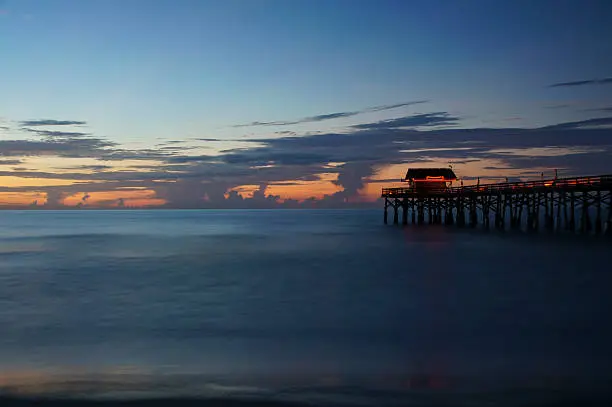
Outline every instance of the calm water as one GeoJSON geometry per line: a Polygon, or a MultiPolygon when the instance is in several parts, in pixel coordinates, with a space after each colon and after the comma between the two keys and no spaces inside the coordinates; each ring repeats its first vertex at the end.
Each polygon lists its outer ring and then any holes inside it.
{"type": "Polygon", "coordinates": [[[611,383],[609,348],[612,340],[610,321],[612,277],[610,242],[464,231],[432,227],[383,227],[381,211],[0,211],[0,387],[9,393],[125,397],[144,395],[243,396],[324,402],[396,402],[404,405],[418,394],[434,398],[459,392],[477,393],[514,389],[513,397],[534,397],[537,391],[596,391],[611,383]]]}

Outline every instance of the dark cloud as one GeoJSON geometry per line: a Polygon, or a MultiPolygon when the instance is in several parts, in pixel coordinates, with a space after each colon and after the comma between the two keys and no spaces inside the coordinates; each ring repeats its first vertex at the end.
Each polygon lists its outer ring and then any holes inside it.
{"type": "Polygon", "coordinates": [[[160,147],[156,148],[161,152],[173,154],[177,154],[196,149],[207,149],[210,147],[189,147],[169,146],[165,146],[164,147],[160,147]]]}
{"type": "Polygon", "coordinates": [[[603,107],[601,108],[597,108],[587,109],[581,110],[584,112],[604,112],[602,113],[612,112],[612,107],[603,107]]]}
{"type": "Polygon", "coordinates": [[[376,165],[422,163],[446,158],[456,166],[486,159],[495,159],[508,164],[506,169],[531,168],[541,165],[560,168],[558,156],[572,156],[567,161],[569,170],[593,172],[602,168],[604,153],[595,150],[609,151],[612,140],[612,133],[609,129],[587,127],[594,124],[601,124],[601,120],[595,122],[579,123],[568,123],[537,129],[505,128],[478,128],[466,129],[450,128],[421,131],[383,126],[360,130],[350,133],[330,133],[301,137],[291,137],[257,140],[261,145],[253,148],[231,151],[224,158],[225,163],[233,168],[274,163],[274,167],[247,171],[241,180],[226,178],[237,185],[261,182],[273,182],[274,178],[289,180],[305,178],[325,172],[338,173],[338,179],[334,182],[344,190],[327,197],[319,203],[326,207],[340,206],[355,197],[367,178],[372,176],[376,165]],[[557,155],[547,156],[546,152],[539,154],[529,149],[543,147],[565,149],[557,155]],[[341,162],[346,164],[327,167],[327,162],[341,162]],[[599,157],[596,161],[589,159],[592,155],[599,157]]]}
{"type": "Polygon", "coordinates": [[[343,190],[333,195],[343,199],[347,199],[357,195],[359,190],[364,187],[364,179],[372,174],[372,165],[369,163],[349,163],[339,166],[338,179],[333,183],[343,188],[343,190]]]}
{"type": "Polygon", "coordinates": [[[172,156],[172,154],[167,152],[154,149],[134,149],[132,150],[115,148],[104,151],[98,158],[102,160],[111,161],[134,160],[161,160],[172,156]]]}
{"type": "Polygon", "coordinates": [[[231,126],[236,128],[245,127],[266,126],[280,126],[291,125],[301,123],[298,121],[291,121],[293,122],[285,121],[280,121],[266,122],[257,121],[245,124],[242,124],[231,126]]]}
{"type": "Polygon", "coordinates": [[[384,105],[378,106],[373,107],[362,110],[361,112],[375,112],[389,110],[397,108],[409,106],[413,105],[426,103],[430,101],[427,100],[419,100],[417,101],[413,101],[395,104],[384,105]]]}
{"type": "Polygon", "coordinates": [[[504,157],[504,160],[510,168],[522,170],[524,176],[540,176],[540,171],[534,171],[530,169],[534,167],[553,168],[559,169],[560,176],[583,175],[581,176],[606,174],[611,172],[610,164],[612,161],[612,151],[609,147],[606,151],[578,152],[572,154],[553,156],[540,156],[536,157],[526,156],[512,156],[504,157]]]}
{"type": "Polygon", "coordinates": [[[304,165],[320,163],[326,161],[326,155],[313,152],[291,152],[287,151],[279,152],[270,152],[263,157],[251,154],[250,150],[244,150],[244,153],[236,153],[228,154],[222,157],[223,161],[229,164],[246,164],[252,166],[260,166],[272,164],[277,165],[284,165],[288,166],[295,165],[304,165]]]}
{"type": "Polygon", "coordinates": [[[161,144],[180,144],[188,142],[185,140],[169,140],[163,143],[161,144]]]}
{"type": "Polygon", "coordinates": [[[71,167],[67,167],[59,168],[57,169],[66,170],[73,170],[77,169],[78,170],[95,171],[99,171],[112,170],[113,168],[112,166],[106,165],[79,165],[81,166],[71,167]]]}
{"type": "Polygon", "coordinates": [[[185,155],[181,156],[169,157],[165,159],[166,162],[172,164],[196,163],[205,162],[215,162],[219,161],[219,158],[215,156],[204,155],[192,156],[186,156],[185,155]]]}
{"type": "MultiPolygon", "coordinates": [[[[86,137],[38,141],[20,140],[0,140],[0,154],[10,160],[19,155],[49,155],[91,157],[100,160],[149,160],[158,164],[145,163],[115,171],[109,165],[73,166],[74,171],[86,169],[93,173],[64,173],[26,171],[18,173],[19,177],[68,179],[76,181],[75,185],[56,187],[40,187],[35,190],[51,193],[49,207],[58,207],[62,197],[102,190],[122,190],[135,187],[152,189],[157,197],[167,201],[166,208],[272,208],[369,206],[378,203],[360,203],[359,192],[378,169],[389,164],[409,165],[444,160],[459,165],[491,158],[501,174],[505,170],[527,175],[536,168],[560,168],[567,174],[609,172],[612,131],[604,126],[611,124],[612,118],[601,118],[537,128],[461,128],[440,126],[456,123],[459,119],[443,112],[404,117],[357,127],[346,133],[323,133],[299,136],[293,133],[280,137],[252,140],[248,148],[236,148],[217,155],[187,155],[187,149],[168,152],[162,149],[127,150],[103,140],[86,137]],[[277,183],[287,185],[301,181],[316,181],[329,173],[336,175],[335,183],[341,191],[321,198],[298,202],[292,199],[282,203],[279,197],[269,193],[277,183]],[[251,198],[244,198],[236,192],[228,193],[232,188],[247,184],[260,186],[251,198]],[[552,150],[559,148],[559,154],[530,149],[544,147],[552,150]]],[[[120,203],[115,199],[106,202],[107,206],[116,206],[120,203]]],[[[3,171],[0,176],[17,175],[12,171],[3,171]]],[[[465,177],[477,177],[483,174],[465,173],[465,177]]]]}
{"type": "Polygon", "coordinates": [[[551,110],[568,108],[572,106],[569,104],[557,104],[555,105],[548,105],[543,107],[546,109],[551,109],[551,110]]]}
{"type": "Polygon", "coordinates": [[[73,138],[86,136],[91,133],[77,132],[51,131],[47,130],[40,130],[36,129],[24,128],[23,130],[42,136],[54,138],[73,138]]]}
{"type": "Polygon", "coordinates": [[[612,78],[605,78],[601,79],[595,79],[585,80],[566,82],[556,83],[548,86],[551,87],[568,87],[588,85],[595,85],[612,84],[612,78]]]}
{"type": "Polygon", "coordinates": [[[97,138],[90,137],[85,139],[66,139],[38,141],[28,140],[0,140],[0,156],[19,156],[56,155],[64,157],[97,157],[105,153],[106,149],[115,146],[115,143],[97,138]]]}
{"type": "Polygon", "coordinates": [[[56,187],[54,188],[52,187],[45,190],[47,195],[47,199],[44,207],[50,209],[56,209],[62,207],[62,202],[64,198],[68,195],[67,192],[62,191],[56,187]]]}
{"type": "Polygon", "coordinates": [[[59,126],[80,125],[84,125],[87,123],[83,121],[59,120],[44,119],[40,120],[21,121],[20,124],[27,127],[44,126],[59,126]]]}
{"type": "Polygon", "coordinates": [[[452,160],[452,162],[450,162],[450,164],[455,165],[466,164],[474,162],[478,162],[481,160],[477,159],[462,159],[460,160],[452,160]]]}
{"type": "Polygon", "coordinates": [[[320,121],[333,119],[346,117],[350,117],[355,115],[359,113],[357,112],[337,112],[339,113],[335,113],[325,114],[309,117],[303,119],[299,122],[316,122],[320,121]]]}
{"type": "Polygon", "coordinates": [[[366,123],[353,126],[351,127],[358,129],[365,129],[369,130],[376,129],[387,129],[413,127],[451,125],[455,125],[459,122],[459,118],[451,116],[446,112],[437,112],[431,113],[419,114],[392,119],[380,121],[373,123],[366,123]]]}
{"type": "Polygon", "coordinates": [[[322,121],[327,120],[350,117],[365,113],[382,111],[419,104],[426,103],[426,100],[421,100],[415,101],[394,104],[377,106],[356,111],[340,112],[330,113],[307,117],[293,121],[276,121],[264,122],[258,121],[245,124],[234,125],[233,127],[245,127],[268,126],[283,126],[322,121]]]}
{"type": "Polygon", "coordinates": [[[604,126],[612,126],[612,117],[606,117],[602,118],[596,118],[579,121],[563,123],[544,127],[544,129],[551,129],[555,130],[566,129],[573,129],[589,127],[604,126]]]}
{"type": "Polygon", "coordinates": [[[0,165],[18,165],[22,163],[22,160],[16,159],[0,159],[0,165]]]}
{"type": "Polygon", "coordinates": [[[266,184],[261,184],[257,190],[253,191],[252,197],[246,198],[240,195],[238,191],[234,190],[229,191],[223,202],[224,206],[230,208],[239,208],[262,209],[276,208],[280,206],[280,196],[265,193],[268,187],[266,184]]]}

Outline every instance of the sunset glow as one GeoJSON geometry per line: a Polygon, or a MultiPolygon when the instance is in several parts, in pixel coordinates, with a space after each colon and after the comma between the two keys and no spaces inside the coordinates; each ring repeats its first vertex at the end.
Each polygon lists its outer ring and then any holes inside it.
{"type": "MultiPolygon", "coordinates": [[[[191,4],[156,4],[145,17],[139,4],[101,6],[86,1],[76,9],[62,0],[55,6],[1,0],[0,36],[16,42],[3,54],[5,83],[0,96],[0,195],[2,208],[56,209],[109,208],[375,208],[382,188],[399,186],[408,168],[452,167],[461,185],[562,176],[594,175],[612,172],[611,68],[604,57],[612,54],[607,33],[612,25],[597,21],[582,28],[575,20],[576,10],[554,7],[561,17],[544,21],[535,17],[524,25],[515,22],[523,16],[522,7],[541,15],[537,5],[501,5],[493,23],[482,26],[488,7],[424,4],[415,7],[399,2],[383,7],[367,2],[356,6],[333,2],[327,15],[306,1],[276,2],[259,15],[257,0],[247,8],[228,2],[195,2],[191,4]],[[457,14],[465,18],[470,30],[456,32],[457,14]],[[162,22],[170,14],[176,23],[171,29],[162,22]],[[99,24],[124,17],[123,24],[99,24]],[[600,24],[596,35],[589,34],[592,25],[600,24]],[[237,18],[231,25],[225,24],[228,15],[237,18]],[[538,21],[546,27],[531,27],[531,21],[538,21]],[[440,20],[432,25],[431,14],[440,20]]],[[[581,6],[580,10],[594,14],[597,7],[581,6]]]]}
{"type": "Polygon", "coordinates": [[[100,191],[85,193],[73,194],[63,198],[63,206],[74,207],[119,208],[117,207],[134,208],[153,207],[163,205],[166,201],[157,197],[155,191],[151,190],[139,190],[100,191]]]}

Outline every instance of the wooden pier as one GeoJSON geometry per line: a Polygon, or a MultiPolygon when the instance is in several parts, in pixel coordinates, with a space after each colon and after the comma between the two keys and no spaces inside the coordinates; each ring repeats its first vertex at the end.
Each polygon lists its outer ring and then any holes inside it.
{"type": "Polygon", "coordinates": [[[383,188],[381,197],[385,199],[384,223],[388,223],[388,209],[393,208],[393,224],[399,224],[400,214],[403,225],[411,224],[442,224],[448,226],[494,228],[500,230],[524,230],[530,232],[541,230],[550,232],[563,231],[587,234],[601,234],[612,235],[612,175],[596,176],[542,180],[536,181],[487,184],[462,187],[450,187],[432,190],[419,189],[417,182],[406,188],[383,188]]]}

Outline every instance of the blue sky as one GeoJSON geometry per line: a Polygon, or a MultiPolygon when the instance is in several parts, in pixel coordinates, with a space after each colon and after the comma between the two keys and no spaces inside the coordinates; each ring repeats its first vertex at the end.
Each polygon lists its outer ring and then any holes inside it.
{"type": "Polygon", "coordinates": [[[125,148],[152,149],[162,139],[214,138],[220,140],[207,148],[214,153],[237,146],[228,140],[284,138],[289,130],[298,135],[353,131],[352,125],[414,115],[441,112],[457,118],[454,128],[507,127],[531,128],[608,116],[605,109],[612,106],[612,84],[604,80],[612,76],[612,3],[604,0],[568,1],[467,1],[264,0],[129,0],[90,1],[68,0],[0,0],[0,118],[8,124],[0,135],[5,141],[25,138],[19,121],[43,119],[85,121],[87,132],[125,148]],[[234,127],[255,122],[293,122],[308,117],[404,103],[414,101],[428,102],[300,124],[234,127]],[[591,84],[551,87],[551,84],[591,80],[591,84]]]}

